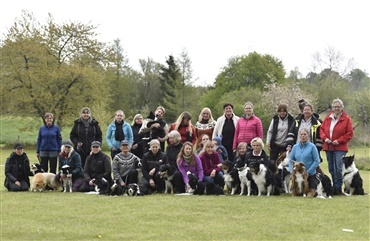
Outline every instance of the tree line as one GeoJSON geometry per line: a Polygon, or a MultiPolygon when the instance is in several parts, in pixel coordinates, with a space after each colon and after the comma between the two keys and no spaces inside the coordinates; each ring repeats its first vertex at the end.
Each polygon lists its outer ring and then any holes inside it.
{"type": "Polygon", "coordinates": [[[215,118],[223,114],[222,105],[227,102],[233,103],[235,113],[239,116],[243,114],[242,106],[247,101],[251,101],[255,106],[255,113],[261,120],[266,131],[279,103],[288,103],[290,113],[294,115],[298,113],[297,101],[302,98],[313,104],[315,111],[324,114],[330,109],[331,101],[339,97],[344,101],[346,110],[352,118],[355,126],[361,130],[358,137],[364,142],[368,143],[370,104],[370,79],[367,73],[348,64],[343,66],[344,61],[341,53],[329,47],[322,57],[318,52],[313,60],[317,70],[302,77],[297,68],[286,73],[282,61],[268,54],[262,55],[256,52],[231,57],[210,86],[193,86],[191,59],[184,48],[179,56],[168,55],[165,65],[149,58],[139,60],[140,69],[133,69],[130,65],[119,38],[108,44],[97,40],[96,25],[73,22],[57,24],[50,13],[46,24],[40,24],[31,12],[23,11],[21,17],[10,27],[1,40],[0,72],[2,100],[1,114],[43,118],[45,111],[54,113],[57,124],[61,127],[70,126],[82,107],[89,106],[93,111],[95,117],[103,123],[110,123],[116,110],[122,109],[129,120],[137,113],[141,113],[145,116],[159,105],[166,107],[166,122],[174,122],[182,111],[190,111],[195,121],[203,107],[210,107],[215,118]]]}

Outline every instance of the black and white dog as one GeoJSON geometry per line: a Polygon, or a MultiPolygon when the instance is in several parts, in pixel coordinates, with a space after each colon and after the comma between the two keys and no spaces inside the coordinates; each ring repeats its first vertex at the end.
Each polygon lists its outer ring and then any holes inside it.
{"type": "Polygon", "coordinates": [[[141,192],[140,186],[139,185],[135,183],[130,183],[132,184],[128,184],[126,190],[126,194],[129,196],[139,196],[144,195],[141,192]]]}
{"type": "Polygon", "coordinates": [[[222,163],[222,170],[224,174],[223,176],[224,178],[225,184],[227,189],[227,193],[232,195],[236,194],[238,190],[240,187],[240,182],[238,170],[235,167],[234,169],[234,165],[231,161],[227,160],[222,163]]]}
{"type": "Polygon", "coordinates": [[[258,190],[257,186],[252,177],[252,173],[250,171],[248,166],[247,165],[240,162],[237,162],[235,165],[235,169],[237,169],[240,182],[240,188],[241,186],[240,195],[246,194],[244,193],[247,192],[247,196],[253,195],[257,195],[258,191],[258,190]]]}
{"type": "Polygon", "coordinates": [[[348,196],[353,195],[364,195],[363,182],[358,169],[356,167],[354,159],[354,155],[350,156],[343,156],[342,159],[344,168],[343,181],[345,186],[344,190],[344,194],[348,196]]]}
{"type": "Polygon", "coordinates": [[[274,179],[272,172],[260,161],[259,160],[255,160],[250,163],[249,170],[252,174],[252,178],[256,184],[258,188],[258,196],[262,196],[260,195],[265,194],[268,196],[273,195],[279,195],[278,191],[276,190],[279,190],[275,188],[274,179]]]}
{"type": "Polygon", "coordinates": [[[165,194],[169,193],[173,194],[174,192],[174,188],[172,183],[173,179],[173,175],[175,171],[173,167],[169,164],[164,164],[159,167],[159,173],[160,177],[164,179],[165,183],[165,194]]]}
{"type": "Polygon", "coordinates": [[[195,195],[204,195],[206,190],[206,186],[205,183],[199,180],[198,177],[189,171],[187,172],[188,178],[188,182],[191,189],[187,192],[194,194],[195,195]]]}
{"type": "Polygon", "coordinates": [[[316,189],[317,196],[315,197],[320,198],[333,198],[331,197],[333,194],[333,186],[330,178],[326,174],[317,172],[316,175],[316,177],[319,182],[317,186],[317,191],[316,189]]]}
{"type": "Polygon", "coordinates": [[[37,163],[35,163],[31,165],[31,169],[30,169],[33,175],[34,176],[36,175],[34,174],[40,173],[44,173],[44,171],[41,165],[37,163]]]}
{"type": "Polygon", "coordinates": [[[69,165],[63,165],[60,171],[60,174],[63,174],[62,180],[63,188],[63,192],[67,192],[68,189],[70,193],[71,191],[72,193],[72,171],[69,165]]]}
{"type": "Polygon", "coordinates": [[[275,179],[276,187],[280,189],[286,193],[290,193],[290,184],[291,174],[289,171],[289,151],[286,151],[280,155],[276,162],[278,164],[277,171],[278,169],[276,176],[275,174],[275,179]]]}

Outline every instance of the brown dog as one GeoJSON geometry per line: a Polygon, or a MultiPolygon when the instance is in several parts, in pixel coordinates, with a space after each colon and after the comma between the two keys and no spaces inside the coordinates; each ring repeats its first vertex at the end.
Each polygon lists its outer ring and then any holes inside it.
{"type": "Polygon", "coordinates": [[[292,196],[302,196],[306,197],[309,191],[308,178],[308,174],[305,168],[305,167],[304,163],[300,162],[293,161],[293,170],[291,175],[292,187],[292,196]]]}

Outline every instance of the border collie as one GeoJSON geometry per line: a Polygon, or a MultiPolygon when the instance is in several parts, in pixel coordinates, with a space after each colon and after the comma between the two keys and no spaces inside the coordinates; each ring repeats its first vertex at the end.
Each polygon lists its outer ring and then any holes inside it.
{"type": "Polygon", "coordinates": [[[343,156],[342,159],[344,168],[343,181],[345,186],[344,190],[344,194],[348,196],[353,195],[364,195],[363,182],[358,169],[357,168],[355,164],[354,157],[354,155],[350,156],[343,156]]]}
{"type": "Polygon", "coordinates": [[[70,193],[71,191],[72,193],[72,171],[69,165],[63,165],[60,171],[60,174],[64,174],[62,180],[63,188],[63,192],[67,192],[67,187],[70,193]]]}
{"type": "Polygon", "coordinates": [[[277,171],[278,169],[276,176],[275,174],[275,179],[276,187],[280,188],[282,190],[286,193],[290,193],[290,184],[291,174],[289,171],[289,151],[286,151],[279,156],[276,162],[277,166],[278,164],[277,171]]]}
{"type": "Polygon", "coordinates": [[[333,194],[333,186],[329,177],[323,173],[316,173],[316,177],[319,182],[317,186],[317,191],[316,189],[317,194],[316,198],[333,198],[331,197],[333,194]]]}
{"type": "Polygon", "coordinates": [[[160,178],[163,178],[165,182],[165,194],[169,193],[173,194],[174,192],[174,188],[172,183],[173,177],[173,175],[175,171],[173,167],[169,164],[164,164],[159,167],[159,172],[160,178]]]}
{"type": "Polygon", "coordinates": [[[262,162],[258,160],[255,160],[251,162],[249,166],[249,170],[252,174],[252,178],[256,184],[258,188],[258,196],[261,196],[262,194],[266,194],[266,196],[269,196],[273,194],[279,195],[276,193],[274,193],[274,190],[278,190],[274,188],[274,178],[272,173],[262,162]]]}
{"type": "Polygon", "coordinates": [[[224,174],[223,176],[224,178],[225,184],[227,189],[227,193],[232,195],[236,194],[240,186],[240,182],[238,170],[235,167],[234,169],[234,165],[231,161],[227,160],[222,163],[222,170],[224,174]]]}
{"type": "Polygon", "coordinates": [[[308,181],[308,174],[306,171],[304,163],[300,162],[293,161],[293,170],[291,175],[292,185],[292,196],[302,196],[306,197],[307,194],[309,190],[308,181]]]}

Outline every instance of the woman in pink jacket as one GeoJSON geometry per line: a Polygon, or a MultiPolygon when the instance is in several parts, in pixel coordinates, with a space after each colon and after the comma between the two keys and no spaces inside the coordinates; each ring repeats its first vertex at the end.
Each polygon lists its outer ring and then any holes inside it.
{"type": "Polygon", "coordinates": [[[342,100],[338,99],[334,99],[332,103],[332,111],[327,115],[322,124],[320,128],[320,136],[324,143],[323,145],[323,149],[326,153],[328,164],[328,168],[332,178],[334,189],[334,194],[338,195],[342,192],[341,189],[343,183],[342,170],[343,163],[342,162],[342,156],[345,156],[348,151],[348,142],[352,139],[353,135],[353,130],[351,118],[343,111],[344,106],[342,100]]]}
{"type": "Polygon", "coordinates": [[[244,142],[248,143],[249,148],[250,148],[250,144],[252,139],[256,137],[263,139],[263,128],[261,120],[256,116],[255,116],[253,111],[254,107],[252,103],[250,102],[246,102],[243,107],[245,112],[245,114],[238,120],[235,132],[233,144],[233,150],[237,150],[236,149],[239,143],[244,142]]]}

